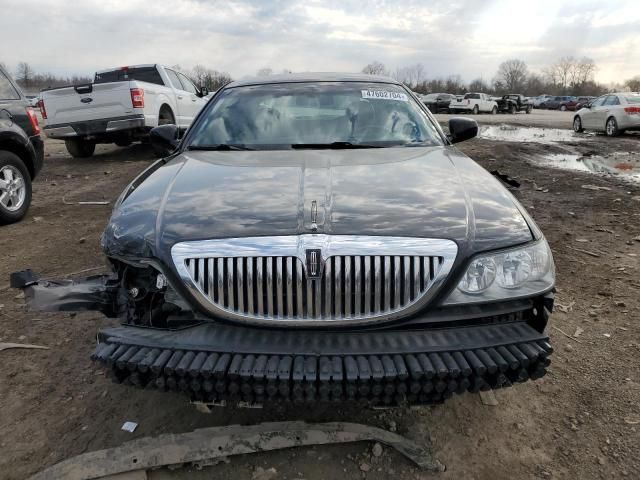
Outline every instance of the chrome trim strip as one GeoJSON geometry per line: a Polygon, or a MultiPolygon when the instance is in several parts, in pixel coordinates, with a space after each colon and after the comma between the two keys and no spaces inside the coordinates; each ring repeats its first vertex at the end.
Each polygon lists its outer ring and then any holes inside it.
{"type": "Polygon", "coordinates": [[[121,130],[137,128],[145,126],[145,118],[134,118],[132,119],[114,120],[108,122],[106,128],[106,132],[111,132],[121,130]]]}
{"type": "MultiPolygon", "coordinates": [[[[176,270],[194,298],[205,311],[216,317],[248,324],[268,326],[345,326],[374,324],[396,320],[410,315],[425,307],[438,291],[449,274],[458,252],[456,242],[444,239],[423,239],[403,237],[389,237],[345,235],[305,234],[297,236],[255,237],[194,241],[175,244],[171,251],[176,270]],[[320,248],[325,266],[325,305],[328,311],[318,313],[321,290],[313,291],[313,282],[307,280],[300,268],[296,268],[296,315],[284,315],[278,304],[278,315],[274,316],[274,288],[283,289],[282,280],[278,278],[273,286],[273,268],[277,257],[298,257],[298,266],[305,264],[307,248],[320,248]],[[424,259],[424,273],[433,264],[435,274],[433,279],[425,278],[424,294],[417,299],[401,306],[408,293],[402,298],[399,291],[394,290],[393,310],[376,292],[380,292],[383,280],[380,261],[383,256],[396,257],[404,256],[441,257],[440,265],[433,259],[424,259]],[[262,295],[256,291],[255,314],[263,318],[228,310],[233,306],[234,282],[230,282],[227,303],[222,288],[224,258],[231,269],[227,275],[228,280],[233,274],[233,259],[241,257],[266,257],[267,270],[263,272],[262,261],[258,260],[253,279],[259,290],[263,284],[263,273],[266,274],[267,305],[262,305],[262,295]],[[334,257],[336,271],[341,272],[344,255],[364,259],[364,271],[360,273],[368,284],[375,281],[374,298],[378,311],[382,300],[386,310],[371,314],[371,288],[365,288],[365,304],[361,311],[350,311],[350,318],[345,318],[347,309],[340,305],[340,295],[330,293],[331,286],[337,287],[337,282],[329,280],[333,273],[328,258],[334,257]],[[185,263],[187,259],[212,258],[218,258],[217,278],[219,299],[216,305],[208,298],[199,282],[194,281],[185,263]],[[310,302],[305,311],[316,318],[302,318],[303,301],[310,302]],[[335,316],[344,318],[333,318],[332,303],[335,316]]],[[[397,269],[393,281],[399,281],[401,276],[397,269]]],[[[410,272],[405,271],[405,278],[410,277],[410,272]]],[[[385,271],[385,278],[391,273],[385,271]]]]}

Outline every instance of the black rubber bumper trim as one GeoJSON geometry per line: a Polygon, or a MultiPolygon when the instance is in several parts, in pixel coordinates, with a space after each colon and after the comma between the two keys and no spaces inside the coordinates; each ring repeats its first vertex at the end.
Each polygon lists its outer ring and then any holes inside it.
{"type": "MultiPolygon", "coordinates": [[[[272,353],[257,348],[251,352],[238,350],[231,337],[219,339],[226,348],[209,345],[191,335],[190,330],[202,332],[201,326],[181,332],[164,332],[125,327],[102,330],[92,359],[104,365],[116,382],[166,391],[182,391],[197,401],[260,404],[267,402],[289,402],[302,403],[356,401],[364,404],[381,405],[439,403],[455,394],[500,388],[544,376],[553,350],[546,337],[524,323],[502,325],[434,330],[423,332],[378,332],[375,336],[386,352],[376,352],[373,344],[366,343],[372,350],[367,351],[353,339],[363,338],[365,334],[354,334],[349,344],[356,348],[350,353],[343,353],[343,347],[325,344],[327,350],[317,354],[299,354],[301,345],[293,346],[288,353],[272,353]],[[403,334],[405,345],[389,333],[403,334]],[[199,346],[188,346],[195,341],[199,346]]],[[[296,332],[277,332],[285,339],[285,349],[296,332]]],[[[328,338],[326,334],[303,332],[307,335],[328,338]]],[[[242,329],[247,335],[252,330],[242,329]]]]}

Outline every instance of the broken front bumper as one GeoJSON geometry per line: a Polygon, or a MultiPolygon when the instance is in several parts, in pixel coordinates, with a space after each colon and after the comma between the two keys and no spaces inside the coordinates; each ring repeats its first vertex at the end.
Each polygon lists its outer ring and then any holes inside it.
{"type": "Polygon", "coordinates": [[[195,400],[211,403],[236,403],[261,404],[268,402],[358,401],[367,404],[377,405],[438,403],[455,394],[500,388],[544,376],[553,350],[546,335],[540,333],[525,322],[509,322],[500,324],[414,330],[346,332],[254,329],[230,325],[204,324],[177,331],[164,331],[125,326],[105,329],[100,332],[97,347],[92,358],[107,368],[116,382],[166,391],[183,391],[195,400]]]}

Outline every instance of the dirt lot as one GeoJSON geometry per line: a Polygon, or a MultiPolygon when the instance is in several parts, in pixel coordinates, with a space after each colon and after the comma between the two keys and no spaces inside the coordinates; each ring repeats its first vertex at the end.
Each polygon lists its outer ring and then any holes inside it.
{"type": "MultiPolygon", "coordinates": [[[[117,445],[130,439],[167,432],[183,432],[206,426],[293,419],[316,421],[345,420],[389,428],[396,424],[398,432],[432,448],[435,456],[448,467],[439,475],[421,472],[388,448],[377,458],[368,444],[309,448],[230,458],[230,463],[202,470],[155,471],[151,478],[228,479],[255,479],[257,467],[276,470],[278,479],[392,478],[495,479],[554,478],[640,478],[640,328],[639,321],[640,184],[628,183],[617,177],[543,167],[538,160],[542,154],[602,155],[640,150],[640,135],[611,139],[597,135],[560,142],[509,142],[478,139],[461,144],[460,148],[490,170],[498,169],[523,183],[516,194],[544,231],[554,252],[558,275],[557,307],[548,330],[556,349],[549,374],[541,380],[496,392],[499,406],[483,406],[478,395],[466,394],[440,406],[386,411],[329,408],[285,410],[219,409],[210,414],[200,413],[181,396],[136,390],[111,384],[89,360],[97,328],[111,323],[99,315],[26,313],[16,292],[4,287],[10,272],[30,267],[46,276],[59,276],[103,265],[98,243],[111,207],[78,205],[73,202],[105,199],[113,202],[131,178],[153,160],[149,148],[137,144],[127,148],[99,147],[96,157],[84,161],[70,159],[61,142],[47,141],[46,167],[35,184],[33,206],[24,222],[0,229],[0,341],[47,345],[51,350],[9,350],[0,353],[0,479],[21,479],[72,455],[117,445]],[[126,420],[140,423],[133,435],[119,429],[126,420]]],[[[616,168],[624,172],[639,167],[637,157],[630,155],[616,168]]]]}

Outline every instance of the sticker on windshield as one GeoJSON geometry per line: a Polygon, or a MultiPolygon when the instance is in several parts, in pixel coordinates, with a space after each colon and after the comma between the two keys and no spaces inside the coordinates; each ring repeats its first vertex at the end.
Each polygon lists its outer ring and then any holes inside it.
{"type": "Polygon", "coordinates": [[[362,90],[362,98],[371,99],[388,100],[392,100],[408,102],[408,96],[404,93],[382,90],[362,90]]]}

